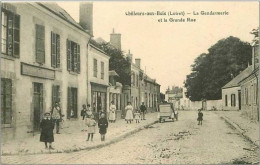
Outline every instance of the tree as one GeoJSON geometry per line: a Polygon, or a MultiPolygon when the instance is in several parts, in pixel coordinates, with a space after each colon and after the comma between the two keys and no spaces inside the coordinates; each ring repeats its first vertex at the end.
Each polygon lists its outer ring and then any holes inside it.
{"type": "Polygon", "coordinates": [[[191,65],[193,71],[186,77],[185,86],[187,90],[186,96],[190,98],[193,101],[198,101],[204,99],[210,100],[221,99],[221,88],[230,81],[248,66],[251,62],[251,47],[249,43],[239,40],[241,39],[232,36],[220,40],[215,44],[208,49],[208,54],[204,53],[196,58],[193,65],[191,65]]]}
{"type": "Polygon", "coordinates": [[[119,77],[116,78],[116,80],[124,85],[131,85],[131,67],[129,59],[125,58],[122,51],[117,49],[113,47],[108,43],[103,43],[99,45],[101,46],[101,48],[110,56],[109,65],[109,70],[115,70],[119,77]]]}

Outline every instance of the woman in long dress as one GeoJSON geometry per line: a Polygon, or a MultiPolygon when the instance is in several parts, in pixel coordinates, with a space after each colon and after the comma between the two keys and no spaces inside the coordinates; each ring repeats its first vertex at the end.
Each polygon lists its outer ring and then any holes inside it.
{"type": "Polygon", "coordinates": [[[126,113],[125,120],[128,122],[126,123],[130,122],[130,124],[132,120],[133,122],[133,108],[130,101],[129,103],[128,101],[128,105],[125,107],[126,113]]]}
{"type": "Polygon", "coordinates": [[[115,106],[113,101],[112,100],[110,107],[109,116],[109,120],[111,123],[115,122],[116,116],[116,106],[115,106]]]}

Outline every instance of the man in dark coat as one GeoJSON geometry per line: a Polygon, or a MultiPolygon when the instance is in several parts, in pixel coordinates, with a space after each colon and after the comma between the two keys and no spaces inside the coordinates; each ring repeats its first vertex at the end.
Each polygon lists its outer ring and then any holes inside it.
{"type": "Polygon", "coordinates": [[[53,130],[54,128],[54,123],[51,119],[50,113],[48,112],[44,114],[44,119],[41,121],[40,126],[41,130],[40,141],[45,143],[45,147],[46,149],[48,148],[47,143],[49,143],[49,149],[54,149],[51,144],[53,143],[51,142],[54,142],[53,130]]]}
{"type": "Polygon", "coordinates": [[[144,102],[143,101],[141,107],[140,105],[141,115],[141,120],[147,120],[145,118],[145,114],[147,111],[147,109],[145,105],[144,106],[144,102]]]}
{"type": "Polygon", "coordinates": [[[98,122],[99,132],[101,135],[101,141],[105,141],[105,135],[107,131],[108,126],[108,122],[107,117],[106,119],[104,112],[103,114],[102,112],[101,117],[98,122]]]}

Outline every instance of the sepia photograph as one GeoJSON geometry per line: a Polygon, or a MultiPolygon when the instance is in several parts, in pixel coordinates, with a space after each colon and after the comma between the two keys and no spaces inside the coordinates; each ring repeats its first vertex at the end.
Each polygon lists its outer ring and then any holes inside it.
{"type": "Polygon", "coordinates": [[[259,86],[259,1],[110,1],[6,1],[1,2],[1,110],[1,164],[256,164],[260,164],[259,141],[259,86]]]}

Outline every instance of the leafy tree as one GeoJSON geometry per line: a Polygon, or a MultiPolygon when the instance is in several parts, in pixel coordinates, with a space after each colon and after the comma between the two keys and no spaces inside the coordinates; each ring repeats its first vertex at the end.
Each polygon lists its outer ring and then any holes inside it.
{"type": "Polygon", "coordinates": [[[130,63],[129,59],[125,58],[123,53],[122,51],[117,49],[113,47],[108,43],[104,43],[100,44],[101,48],[110,56],[109,65],[109,70],[115,70],[119,77],[116,78],[116,80],[124,85],[130,85],[131,83],[131,70],[130,63]]]}
{"type": "Polygon", "coordinates": [[[208,54],[204,53],[195,59],[194,64],[190,66],[192,67],[192,72],[186,77],[185,86],[187,90],[186,96],[190,98],[193,101],[198,101],[204,99],[210,100],[221,99],[221,88],[230,81],[248,66],[251,62],[251,47],[249,43],[239,40],[241,39],[232,36],[220,40],[215,44],[208,49],[208,54]]]}

